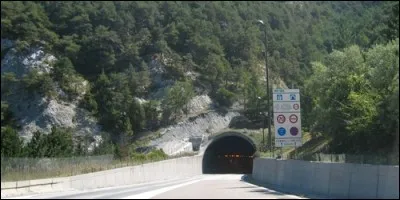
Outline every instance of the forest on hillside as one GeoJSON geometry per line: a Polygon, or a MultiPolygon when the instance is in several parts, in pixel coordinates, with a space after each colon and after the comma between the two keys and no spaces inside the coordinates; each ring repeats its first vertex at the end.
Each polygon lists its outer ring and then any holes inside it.
{"type": "MultiPolygon", "coordinates": [[[[17,82],[30,90],[37,91],[51,97],[54,93],[54,81],[59,82],[63,90],[71,96],[77,95],[71,83],[88,79],[91,86],[81,105],[97,117],[114,143],[121,137],[134,135],[144,130],[155,129],[174,122],[175,115],[196,93],[195,87],[204,90],[221,106],[229,107],[238,100],[244,100],[246,109],[254,112],[258,95],[262,97],[261,109],[266,110],[265,80],[263,81],[264,51],[266,49],[271,76],[281,78],[289,86],[293,85],[301,90],[303,124],[304,130],[323,133],[334,139],[330,151],[337,153],[390,152],[394,142],[398,141],[399,87],[398,79],[399,61],[399,3],[387,1],[353,1],[313,2],[291,1],[268,2],[192,1],[184,2],[162,1],[97,1],[60,2],[40,1],[1,1],[1,38],[14,41],[14,48],[22,52],[39,45],[59,58],[51,75],[32,73],[19,80],[12,74],[5,74],[1,76],[2,87],[1,116],[2,156],[71,156],[73,151],[81,153],[82,148],[72,148],[70,131],[55,128],[47,137],[38,132],[28,146],[30,150],[22,150],[22,144],[17,135],[17,126],[14,122],[5,97],[11,89],[6,86],[17,82]],[[156,86],[152,85],[148,65],[155,56],[172,60],[164,63],[169,78],[176,81],[161,100],[153,100],[141,105],[134,97],[147,99],[156,86]],[[194,82],[187,76],[187,72],[196,72],[199,76],[194,82]],[[44,146],[49,149],[57,148],[51,153],[45,153],[39,148],[44,146]],[[57,147],[53,143],[69,142],[63,147],[57,147]],[[263,42],[265,28],[267,36],[267,47],[263,42]],[[265,21],[265,27],[255,22],[259,19],[265,21]],[[163,107],[161,119],[157,105],[163,107]]],[[[9,49],[1,52],[3,58],[9,49]]]]}

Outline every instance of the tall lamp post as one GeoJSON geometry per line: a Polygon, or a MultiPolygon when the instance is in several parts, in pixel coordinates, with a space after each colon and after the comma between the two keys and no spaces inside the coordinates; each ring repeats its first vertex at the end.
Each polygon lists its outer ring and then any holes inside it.
{"type": "Polygon", "coordinates": [[[259,106],[259,100],[261,100],[261,96],[260,98],[258,95],[257,100],[258,98],[257,103],[257,115],[261,115],[263,123],[262,130],[262,145],[261,150],[263,150],[265,145],[265,135],[264,137],[265,133],[264,135],[265,123],[265,115],[264,117],[263,112],[260,112],[258,108],[259,106]]]}
{"type": "Polygon", "coordinates": [[[267,109],[268,133],[268,140],[269,148],[272,152],[271,134],[271,117],[270,106],[270,102],[269,83],[269,75],[268,68],[267,47],[267,28],[263,21],[261,20],[256,21],[263,26],[264,26],[264,33],[265,37],[264,40],[265,50],[264,54],[265,60],[266,81],[267,85],[267,109]]]}

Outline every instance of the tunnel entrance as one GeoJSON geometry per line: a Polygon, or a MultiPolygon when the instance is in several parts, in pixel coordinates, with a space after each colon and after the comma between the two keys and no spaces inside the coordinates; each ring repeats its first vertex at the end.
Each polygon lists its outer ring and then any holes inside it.
{"type": "Polygon", "coordinates": [[[253,158],[256,148],[254,144],[251,140],[240,134],[231,134],[214,139],[212,143],[208,146],[204,154],[203,159],[202,166],[203,170],[203,174],[222,174],[227,173],[248,174],[252,173],[253,158]]]}

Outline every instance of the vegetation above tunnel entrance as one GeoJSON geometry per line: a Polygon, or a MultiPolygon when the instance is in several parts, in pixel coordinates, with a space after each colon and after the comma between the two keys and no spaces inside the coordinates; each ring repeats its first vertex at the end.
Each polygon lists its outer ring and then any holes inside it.
{"type": "MultiPolygon", "coordinates": [[[[371,2],[104,2],[33,2],[1,1],[2,18],[1,37],[15,42],[14,49],[21,51],[40,45],[60,59],[51,75],[28,75],[22,80],[16,80],[14,76],[2,74],[1,124],[8,127],[2,136],[2,156],[24,156],[20,152],[22,145],[13,129],[19,129],[9,108],[15,102],[6,100],[5,96],[13,92],[12,83],[18,82],[27,89],[51,95],[57,82],[68,95],[75,96],[77,92],[71,85],[85,77],[91,86],[81,104],[99,119],[110,138],[130,137],[149,129],[157,129],[163,125],[172,123],[176,116],[170,116],[174,111],[182,108],[195,91],[206,91],[220,106],[229,106],[234,102],[243,102],[245,110],[258,114],[258,109],[265,110],[265,98],[258,105],[257,96],[265,97],[265,86],[260,79],[263,74],[263,56],[262,33],[253,21],[263,19],[266,23],[268,42],[268,66],[273,76],[282,78],[288,85],[294,84],[302,90],[302,114],[306,131],[319,131],[332,138],[331,152],[363,152],[380,151],[384,153],[391,151],[390,145],[398,149],[398,42],[389,42],[398,37],[398,2],[375,1],[371,2]],[[160,99],[141,104],[135,97],[149,99],[149,94],[158,89],[152,80],[148,68],[154,59],[165,64],[165,77],[178,81],[160,99]],[[160,114],[158,108],[160,103],[169,106],[160,114]],[[187,74],[195,74],[199,77],[193,83],[187,74]]],[[[76,146],[44,156],[72,155],[76,146]]],[[[112,144],[119,148],[117,152],[127,152],[132,141],[127,140],[128,145],[112,144]]],[[[2,48],[2,61],[11,51],[2,48]]],[[[113,148],[103,146],[104,153],[113,153],[113,148]]]]}

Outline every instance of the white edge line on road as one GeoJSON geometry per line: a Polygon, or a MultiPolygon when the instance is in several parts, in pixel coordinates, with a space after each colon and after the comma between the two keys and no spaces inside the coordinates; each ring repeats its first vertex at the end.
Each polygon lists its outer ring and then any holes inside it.
{"type": "Polygon", "coordinates": [[[200,180],[196,180],[181,184],[173,186],[163,188],[156,190],[151,191],[142,193],[140,194],[129,196],[122,198],[123,199],[149,199],[155,196],[177,188],[192,184],[203,180],[201,178],[200,180]]]}
{"type": "MultiPolygon", "coordinates": [[[[142,188],[149,187],[155,184],[168,184],[172,182],[179,181],[183,180],[182,179],[176,178],[172,179],[169,179],[153,181],[149,182],[130,184],[129,185],[115,186],[100,188],[96,188],[80,190],[79,189],[69,188],[65,190],[59,191],[37,192],[31,194],[20,196],[21,195],[4,196],[0,198],[3,199],[34,199],[40,197],[53,198],[57,198],[57,196],[61,194],[59,193],[64,193],[61,195],[77,195],[81,194],[83,195],[88,192],[104,191],[118,189],[127,189],[131,187],[138,187],[142,188]],[[54,195],[57,195],[54,197],[50,197],[54,195]]],[[[202,178],[201,174],[200,176],[196,176],[187,178],[189,180],[197,179],[198,178],[202,178]]]]}
{"type": "Polygon", "coordinates": [[[25,196],[11,197],[3,197],[0,199],[24,199],[31,198],[37,195],[28,195],[30,196],[25,196]]]}
{"type": "MultiPolygon", "coordinates": [[[[140,187],[130,188],[132,189],[127,188],[129,191],[124,190],[126,191],[114,192],[111,194],[116,195],[117,195],[125,193],[131,191],[135,191],[145,189],[151,187],[164,187],[167,185],[175,185],[173,184],[177,181],[181,183],[184,182],[193,181],[196,177],[193,178],[187,179],[180,179],[169,181],[164,181],[157,184],[143,184],[143,186],[137,185],[140,187]]],[[[106,194],[95,195],[89,194],[90,198],[93,199],[103,199],[102,196],[103,198],[106,194]]],[[[82,196],[86,196],[88,195],[84,193],[83,192],[81,197],[80,198],[86,199],[82,197],[82,196]]],[[[138,193],[140,194],[135,194],[138,195],[143,193],[138,193]]],[[[120,188],[115,188],[118,189],[120,188]]]]}

